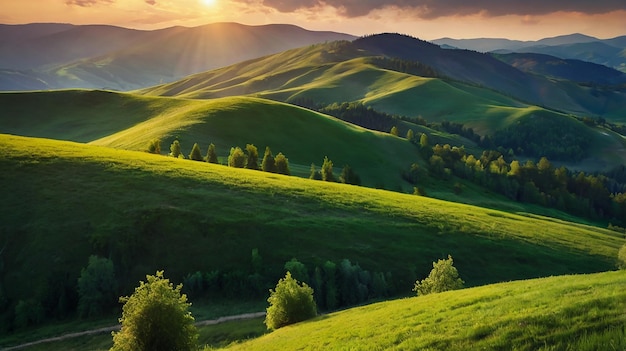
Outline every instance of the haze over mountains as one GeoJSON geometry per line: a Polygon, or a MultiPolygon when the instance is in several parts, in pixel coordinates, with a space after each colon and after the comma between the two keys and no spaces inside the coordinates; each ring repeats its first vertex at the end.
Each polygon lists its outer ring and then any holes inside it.
{"type": "Polygon", "coordinates": [[[550,55],[565,59],[576,59],[604,65],[626,72],[626,35],[604,40],[577,33],[575,34],[546,38],[536,41],[522,41],[503,39],[482,38],[478,39],[459,39],[443,38],[432,41],[436,44],[455,48],[472,50],[483,52],[510,53],[514,52],[523,53],[537,53],[550,55]]]}
{"type": "Polygon", "coordinates": [[[23,90],[73,88],[101,88],[117,90],[130,90],[179,79],[186,75],[203,71],[313,43],[338,40],[352,40],[354,36],[331,32],[314,32],[290,25],[249,26],[233,23],[216,23],[193,28],[175,27],[151,31],[141,31],[111,26],[54,24],[0,25],[0,90],[23,90]]]}

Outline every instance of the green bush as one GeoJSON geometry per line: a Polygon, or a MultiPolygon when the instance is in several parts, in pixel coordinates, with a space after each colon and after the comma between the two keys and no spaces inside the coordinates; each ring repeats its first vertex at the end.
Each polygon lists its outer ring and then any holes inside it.
{"type": "Polygon", "coordinates": [[[299,284],[297,280],[293,279],[290,272],[287,272],[285,277],[279,280],[276,286],[275,290],[270,290],[270,294],[268,301],[270,305],[267,309],[265,321],[267,328],[271,330],[312,318],[317,315],[317,308],[313,296],[313,289],[309,287],[306,283],[299,284]]]}
{"type": "Polygon", "coordinates": [[[437,293],[451,290],[455,290],[463,288],[464,282],[459,276],[457,269],[453,265],[453,258],[449,255],[447,260],[439,260],[435,263],[433,261],[433,268],[428,277],[421,281],[416,281],[413,291],[414,291],[419,295],[424,295],[432,293],[437,293]]]}
{"type": "Polygon", "coordinates": [[[164,351],[175,350],[184,351],[197,349],[198,332],[194,324],[194,319],[188,309],[191,304],[187,302],[187,296],[180,293],[182,284],[174,288],[172,283],[163,277],[163,271],[157,271],[155,276],[146,275],[147,282],[140,281],[140,285],[130,297],[123,297],[119,300],[125,303],[120,321],[122,325],[121,330],[113,333],[113,340],[114,344],[111,351],[164,351]]]}

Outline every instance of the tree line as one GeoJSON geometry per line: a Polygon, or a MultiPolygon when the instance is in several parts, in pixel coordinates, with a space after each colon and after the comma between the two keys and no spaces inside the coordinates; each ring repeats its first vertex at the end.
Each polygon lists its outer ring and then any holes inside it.
{"type": "MultiPolygon", "coordinates": [[[[239,147],[231,147],[229,155],[226,163],[229,167],[250,169],[287,175],[291,174],[289,167],[289,162],[287,157],[280,152],[274,157],[269,146],[266,146],[263,158],[259,165],[259,155],[257,147],[252,144],[247,144],[245,148],[245,152],[239,147]]],[[[216,147],[212,142],[209,146],[206,155],[203,156],[198,143],[194,143],[190,152],[187,158],[193,161],[202,161],[216,164],[220,164],[216,151],[216,147]]],[[[185,159],[179,140],[174,140],[170,146],[170,152],[168,156],[185,159]]],[[[149,142],[147,153],[161,154],[161,139],[154,139],[149,142]]]]}
{"type": "MultiPolygon", "coordinates": [[[[564,167],[554,167],[547,157],[543,157],[536,163],[531,160],[522,163],[515,159],[508,161],[499,151],[485,150],[479,158],[467,153],[463,147],[452,147],[448,144],[442,145],[437,144],[429,149],[427,145],[421,145],[428,153],[429,172],[434,175],[446,178],[452,175],[469,180],[516,201],[536,204],[557,209],[579,216],[595,219],[604,219],[617,223],[626,224],[626,194],[619,170],[614,171],[619,180],[602,175],[586,174],[582,172],[572,172],[564,167]]],[[[420,176],[410,172],[416,179],[420,176]]]]}

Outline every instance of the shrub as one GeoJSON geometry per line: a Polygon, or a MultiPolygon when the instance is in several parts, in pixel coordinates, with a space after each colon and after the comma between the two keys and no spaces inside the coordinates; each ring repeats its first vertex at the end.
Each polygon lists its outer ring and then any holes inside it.
{"type": "Polygon", "coordinates": [[[113,332],[113,340],[114,344],[111,351],[129,351],[148,350],[155,351],[178,350],[182,351],[191,350],[196,350],[198,333],[194,323],[194,319],[188,309],[191,304],[187,302],[187,296],[180,293],[182,284],[174,288],[172,283],[163,277],[163,271],[157,271],[155,276],[146,275],[147,282],[142,281],[130,297],[123,297],[119,300],[124,303],[122,315],[120,319],[122,326],[120,332],[113,332]]]}
{"type": "Polygon", "coordinates": [[[279,152],[279,153],[275,158],[275,168],[277,173],[286,175],[290,175],[290,172],[288,160],[283,154],[279,152]]]}
{"type": "Polygon", "coordinates": [[[421,281],[416,281],[413,291],[414,291],[419,295],[423,295],[442,292],[450,290],[455,290],[463,288],[464,281],[460,279],[457,269],[453,265],[453,258],[449,255],[447,260],[439,260],[435,263],[433,261],[433,268],[428,277],[421,281]]]}
{"type": "Polygon", "coordinates": [[[157,138],[150,141],[147,150],[147,152],[155,154],[160,154],[161,152],[161,140],[157,138]]]}
{"type": "Polygon", "coordinates": [[[279,280],[274,291],[270,289],[270,295],[267,301],[271,304],[267,309],[265,321],[267,328],[271,330],[312,318],[317,315],[317,308],[313,296],[313,289],[304,283],[299,284],[296,280],[291,277],[291,273],[287,272],[285,277],[279,280]]]}
{"type": "Polygon", "coordinates": [[[170,153],[169,155],[175,158],[179,158],[182,155],[181,150],[180,142],[178,140],[174,140],[170,147],[170,153]]]}
{"type": "Polygon", "coordinates": [[[235,147],[231,148],[230,153],[228,159],[228,166],[231,167],[240,168],[244,168],[244,167],[246,163],[246,158],[241,148],[239,147],[235,147]]]}

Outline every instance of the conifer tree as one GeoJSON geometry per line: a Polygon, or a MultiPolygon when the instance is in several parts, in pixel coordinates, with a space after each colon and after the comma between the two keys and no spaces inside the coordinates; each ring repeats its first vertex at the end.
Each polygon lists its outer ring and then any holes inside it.
{"type": "Polygon", "coordinates": [[[250,169],[257,170],[259,169],[258,160],[258,151],[256,147],[252,144],[247,144],[246,147],[246,152],[247,160],[245,168],[250,169]]]}
{"type": "Polygon", "coordinates": [[[406,138],[409,141],[413,141],[414,137],[414,133],[412,129],[410,129],[407,131],[406,138]]]}
{"type": "Polygon", "coordinates": [[[395,126],[393,126],[390,131],[390,134],[396,136],[400,135],[399,134],[398,128],[395,126]]]}
{"type": "Polygon", "coordinates": [[[266,172],[276,173],[276,168],[275,159],[268,145],[265,150],[264,156],[262,162],[262,170],[266,172]]]}
{"type": "Polygon", "coordinates": [[[333,172],[333,164],[331,160],[330,161],[326,155],[321,169],[322,180],[325,181],[334,182],[335,180],[333,172]]]}
{"type": "Polygon", "coordinates": [[[191,151],[189,155],[189,159],[195,161],[203,161],[203,158],[198,144],[196,143],[194,143],[194,144],[191,151]]]}
{"type": "Polygon", "coordinates": [[[213,163],[217,164],[218,162],[218,158],[215,149],[215,145],[212,143],[211,143],[208,148],[206,159],[207,162],[209,163],[213,163]]]}

